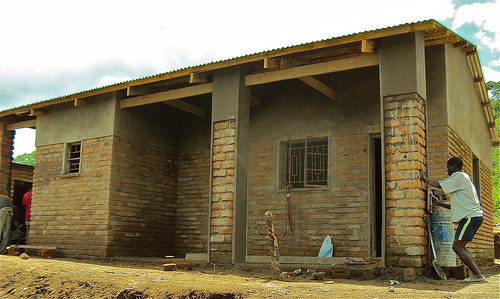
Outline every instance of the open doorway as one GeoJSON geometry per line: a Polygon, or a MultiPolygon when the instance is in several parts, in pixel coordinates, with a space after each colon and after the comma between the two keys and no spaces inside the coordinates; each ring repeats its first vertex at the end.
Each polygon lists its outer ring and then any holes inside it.
{"type": "Polygon", "coordinates": [[[372,204],[371,202],[372,210],[371,216],[372,222],[372,256],[377,257],[382,257],[382,208],[382,159],[381,136],[373,136],[371,139],[371,174],[372,196],[372,204]]]}

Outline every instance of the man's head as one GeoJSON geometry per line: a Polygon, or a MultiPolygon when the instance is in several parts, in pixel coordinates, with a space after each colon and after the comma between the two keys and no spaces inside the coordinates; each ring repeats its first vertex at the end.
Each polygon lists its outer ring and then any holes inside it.
{"type": "Polygon", "coordinates": [[[464,164],[462,159],[458,157],[453,157],[449,159],[447,163],[447,167],[448,175],[450,175],[454,173],[454,172],[461,171],[463,167],[463,163],[464,164]]]}

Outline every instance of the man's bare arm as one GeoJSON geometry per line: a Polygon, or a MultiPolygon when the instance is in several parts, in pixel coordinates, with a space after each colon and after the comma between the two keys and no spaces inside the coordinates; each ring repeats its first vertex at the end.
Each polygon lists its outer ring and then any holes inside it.
{"type": "Polygon", "coordinates": [[[439,182],[434,180],[430,180],[427,176],[423,171],[424,170],[420,169],[420,179],[429,185],[437,188],[441,189],[441,186],[439,182]]]}

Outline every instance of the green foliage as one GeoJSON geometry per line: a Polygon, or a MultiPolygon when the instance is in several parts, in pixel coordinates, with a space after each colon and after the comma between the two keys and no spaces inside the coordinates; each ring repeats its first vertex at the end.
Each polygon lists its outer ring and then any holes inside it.
{"type": "Polygon", "coordinates": [[[21,164],[29,165],[34,166],[35,164],[36,151],[31,152],[33,153],[28,153],[22,154],[18,156],[13,159],[13,162],[21,164]]]}
{"type": "MultiPolygon", "coordinates": [[[[493,164],[494,170],[493,182],[494,188],[493,192],[494,204],[495,216],[496,220],[495,223],[500,223],[500,147],[493,147],[493,164]]],[[[491,99],[492,104],[493,112],[496,118],[497,129],[499,127],[500,111],[500,82],[489,81],[486,85],[488,89],[491,94],[491,99]]]]}

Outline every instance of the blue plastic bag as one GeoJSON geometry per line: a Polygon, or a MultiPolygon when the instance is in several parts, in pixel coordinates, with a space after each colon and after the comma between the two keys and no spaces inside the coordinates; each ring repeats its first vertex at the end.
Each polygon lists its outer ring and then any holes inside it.
{"type": "Polygon", "coordinates": [[[331,241],[331,237],[328,235],[324,240],[321,247],[319,252],[318,257],[332,257],[333,255],[333,245],[331,241]]]}

